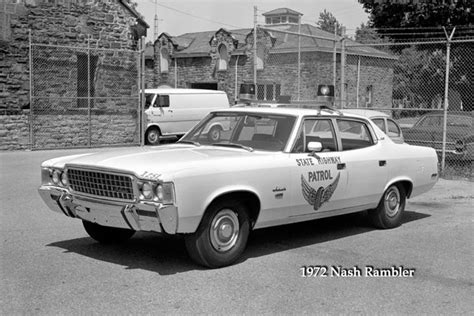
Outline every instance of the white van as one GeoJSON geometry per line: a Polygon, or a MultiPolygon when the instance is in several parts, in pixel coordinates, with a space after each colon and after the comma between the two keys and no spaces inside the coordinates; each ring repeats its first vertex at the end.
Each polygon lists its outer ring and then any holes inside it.
{"type": "Polygon", "coordinates": [[[161,89],[145,89],[145,111],[147,122],[147,126],[145,134],[145,143],[153,145],[159,144],[161,139],[173,136],[180,136],[184,134],[195,125],[211,111],[216,109],[230,107],[226,92],[215,90],[193,89],[183,89],[163,88],[161,89]]]}

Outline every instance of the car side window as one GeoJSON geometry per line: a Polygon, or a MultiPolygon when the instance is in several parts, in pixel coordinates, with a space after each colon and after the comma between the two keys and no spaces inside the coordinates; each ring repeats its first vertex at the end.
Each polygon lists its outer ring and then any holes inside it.
{"type": "Polygon", "coordinates": [[[424,127],[429,127],[438,126],[441,124],[440,117],[434,116],[427,116],[420,122],[419,126],[424,127]]]}
{"type": "Polygon", "coordinates": [[[393,121],[391,119],[387,119],[388,135],[390,137],[396,136],[400,136],[401,133],[399,128],[397,124],[393,121]]]}
{"type": "Polygon", "coordinates": [[[169,95],[157,95],[157,97],[155,101],[154,107],[169,107],[170,102],[169,101],[169,95]]]}
{"type": "Polygon", "coordinates": [[[365,123],[360,121],[339,119],[338,118],[337,123],[341,138],[342,150],[344,151],[363,148],[368,147],[374,144],[374,142],[370,133],[369,129],[365,123]]]}
{"type": "Polygon", "coordinates": [[[384,119],[380,118],[381,119],[373,119],[373,121],[377,126],[378,127],[384,132],[386,131],[385,127],[385,123],[384,119]]]}
{"type": "Polygon", "coordinates": [[[322,146],[322,152],[337,151],[336,140],[333,125],[330,119],[305,119],[300,129],[294,146],[293,145],[292,153],[302,153],[309,152],[308,147],[309,142],[320,142],[322,146]]]}

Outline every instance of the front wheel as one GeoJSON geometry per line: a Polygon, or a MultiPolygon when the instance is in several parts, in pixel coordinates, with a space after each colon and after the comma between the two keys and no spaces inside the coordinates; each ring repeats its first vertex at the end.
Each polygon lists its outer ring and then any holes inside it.
{"type": "Polygon", "coordinates": [[[245,249],[250,229],[250,224],[248,214],[246,209],[239,201],[230,200],[215,203],[207,210],[197,231],[193,234],[187,235],[185,239],[186,247],[191,258],[199,264],[212,268],[216,268],[229,265],[236,261],[245,249]]]}
{"type": "Polygon", "coordinates": [[[154,127],[153,127],[149,129],[148,129],[145,136],[146,144],[151,145],[158,145],[160,144],[160,140],[161,134],[158,128],[154,127]]]}
{"type": "Polygon", "coordinates": [[[222,129],[220,126],[214,126],[209,130],[208,135],[208,139],[213,142],[216,142],[220,140],[222,129]]]}
{"type": "Polygon", "coordinates": [[[86,231],[92,238],[100,243],[108,244],[115,243],[119,243],[124,242],[129,239],[133,236],[135,232],[134,230],[119,228],[112,227],[102,226],[98,224],[87,221],[83,221],[83,225],[86,231]]]}
{"type": "Polygon", "coordinates": [[[405,208],[406,202],[406,194],[405,190],[402,185],[393,184],[386,190],[380,202],[376,209],[369,211],[369,215],[374,226],[385,229],[392,228],[396,227],[401,225],[402,216],[405,208]]]}

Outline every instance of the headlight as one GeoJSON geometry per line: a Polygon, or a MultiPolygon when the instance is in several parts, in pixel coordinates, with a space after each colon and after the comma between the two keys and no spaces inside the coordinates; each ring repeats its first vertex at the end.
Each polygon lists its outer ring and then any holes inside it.
{"type": "Polygon", "coordinates": [[[168,182],[157,185],[156,190],[156,195],[159,201],[164,204],[173,204],[174,202],[174,188],[173,183],[169,182],[168,182]]]}
{"type": "Polygon", "coordinates": [[[52,176],[52,180],[54,184],[59,185],[61,177],[61,173],[60,171],[55,169],[54,171],[53,169],[52,176]]]}
{"type": "Polygon", "coordinates": [[[61,184],[66,187],[68,185],[68,181],[67,177],[66,172],[62,172],[61,175],[61,184]]]}
{"type": "Polygon", "coordinates": [[[142,194],[145,199],[151,199],[153,196],[153,188],[151,183],[145,182],[144,184],[143,182],[142,191],[141,189],[142,194]]]}

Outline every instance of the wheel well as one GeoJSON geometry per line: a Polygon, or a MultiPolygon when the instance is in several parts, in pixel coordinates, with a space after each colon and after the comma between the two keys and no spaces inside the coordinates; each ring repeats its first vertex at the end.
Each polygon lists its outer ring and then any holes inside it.
{"type": "Polygon", "coordinates": [[[228,192],[221,195],[215,198],[209,205],[207,209],[212,205],[217,202],[224,200],[230,199],[234,199],[244,204],[249,213],[249,217],[252,229],[255,224],[257,219],[260,211],[260,205],[261,207],[260,201],[257,195],[251,192],[247,191],[234,191],[232,192],[228,192]]]}
{"type": "Polygon", "coordinates": [[[393,183],[403,187],[405,191],[407,200],[410,197],[412,192],[413,186],[412,182],[411,182],[407,180],[404,180],[393,183]]]}
{"type": "Polygon", "coordinates": [[[147,132],[152,129],[157,129],[160,133],[161,135],[161,128],[160,130],[159,126],[155,125],[151,125],[153,126],[150,126],[147,128],[145,133],[149,133],[147,132]]]}

